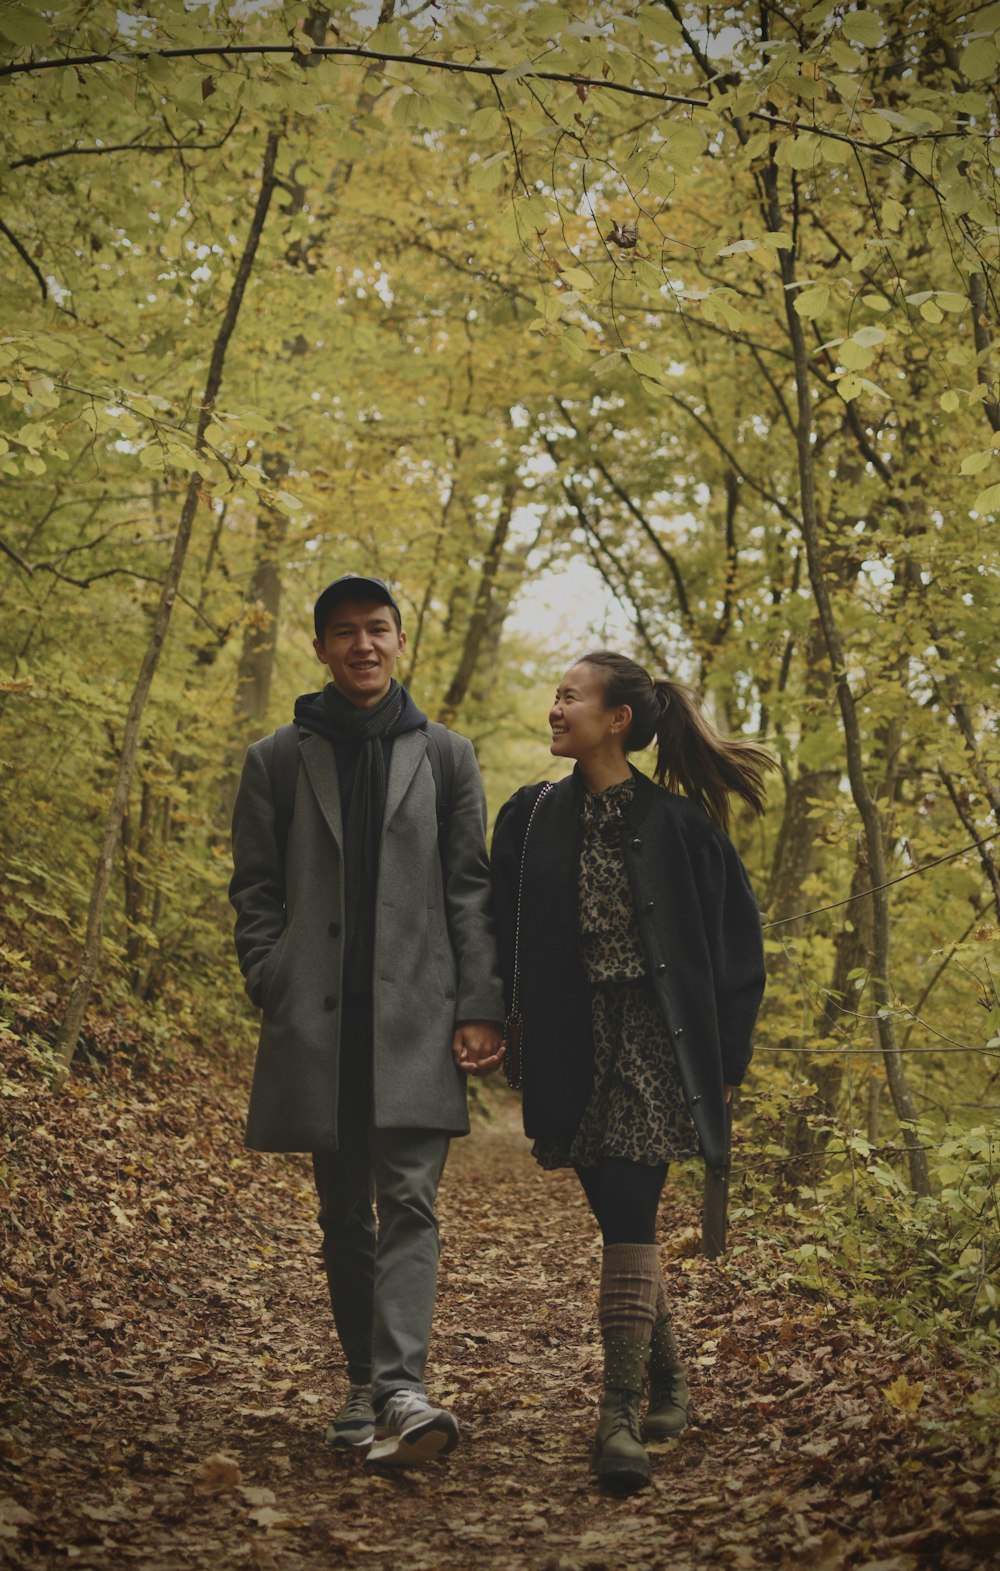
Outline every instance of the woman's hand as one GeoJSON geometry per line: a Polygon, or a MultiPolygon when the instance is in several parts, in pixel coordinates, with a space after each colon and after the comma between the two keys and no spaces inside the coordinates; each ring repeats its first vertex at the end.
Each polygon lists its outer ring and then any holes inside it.
{"type": "Polygon", "coordinates": [[[500,1025],[486,1021],[469,1021],[459,1024],[455,1029],[452,1046],[453,1057],[458,1068],[469,1074],[486,1074],[498,1067],[505,1053],[500,1025]]]}

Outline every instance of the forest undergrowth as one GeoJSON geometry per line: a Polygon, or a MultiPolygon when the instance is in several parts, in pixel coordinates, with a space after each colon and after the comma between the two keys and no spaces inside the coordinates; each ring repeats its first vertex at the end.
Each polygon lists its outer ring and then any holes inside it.
{"type": "Polygon", "coordinates": [[[850,1304],[782,1283],[800,1240],[790,1219],[784,1251],[773,1222],[759,1250],[737,1210],[729,1254],[714,1264],[701,1258],[694,1171],[669,1182],[661,1210],[660,1247],[695,1402],[691,1430],[655,1453],[652,1487],[626,1500],[603,1497],[586,1471],[601,1371],[594,1312],[600,1248],[571,1174],[541,1175],[528,1156],[512,1095],[491,1088],[469,1139],[455,1142],[440,1196],[444,1255],[428,1385],[461,1418],[463,1442],[450,1461],[392,1477],[327,1452],[321,1436],[344,1387],[329,1321],[306,1157],[248,1154],[241,1142],[249,1063],[213,1061],[179,1047],[172,1060],[148,1058],[109,1021],[99,1022],[63,1093],[50,1091],[36,1045],[51,1027],[44,998],[22,1004],[2,1033],[3,1326],[0,1347],[0,1546],[15,1571],[61,1566],[142,1568],[367,1566],[405,1571],[490,1567],[537,1571],[686,1570],[699,1566],[856,1571],[980,1571],[1000,1553],[1000,1466],[983,1359],[950,1340],[922,1343],[850,1304]]]}

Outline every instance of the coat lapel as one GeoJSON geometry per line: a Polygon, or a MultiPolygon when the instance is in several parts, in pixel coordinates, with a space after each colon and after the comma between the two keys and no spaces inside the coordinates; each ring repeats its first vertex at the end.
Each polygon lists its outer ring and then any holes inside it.
{"type": "Polygon", "coordinates": [[[343,831],[339,780],[333,747],[326,738],[311,733],[304,736],[300,743],[300,757],[320,809],[339,850],[343,847],[343,831]]]}
{"type": "Polygon", "coordinates": [[[389,823],[400,805],[427,750],[427,735],[423,731],[415,730],[396,737],[393,742],[387,787],[383,826],[389,823]]]}

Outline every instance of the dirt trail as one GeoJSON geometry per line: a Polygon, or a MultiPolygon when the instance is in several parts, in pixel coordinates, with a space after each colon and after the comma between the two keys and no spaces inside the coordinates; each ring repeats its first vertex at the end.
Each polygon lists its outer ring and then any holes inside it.
{"type": "Polygon", "coordinates": [[[495,1567],[510,1571],[693,1571],[698,1566],[808,1568],[812,1571],[966,1571],[995,1564],[1000,1545],[1000,1504],[984,1482],[996,1459],[959,1423],[967,1376],[898,1353],[890,1339],[802,1297],[775,1299],[748,1281],[750,1255],[713,1265],[689,1254],[695,1218],[689,1199],[668,1188],[660,1215],[664,1260],[697,1410],[692,1430],[655,1454],[653,1487],[625,1501],[601,1496],[585,1468],[599,1391],[600,1355],[593,1314],[600,1248],[572,1176],[540,1174],[515,1127],[516,1107],[500,1097],[497,1118],[454,1146],[440,1200],[444,1245],[430,1390],[460,1415],[464,1441],[449,1461],[403,1475],[373,1476],[357,1459],[332,1457],[321,1444],[324,1425],[344,1388],[331,1338],[306,1159],[249,1155],[241,1147],[244,1088],[199,1065],[134,1083],[123,1074],[75,1079],[69,1094],[51,1098],[7,1049],[1,1177],[4,1321],[0,1358],[0,1549],[18,1571],[70,1565],[96,1568],[372,1567],[376,1571],[495,1567]],[[925,1386],[916,1415],[899,1411],[884,1390],[902,1375],[908,1389],[925,1386]]]}

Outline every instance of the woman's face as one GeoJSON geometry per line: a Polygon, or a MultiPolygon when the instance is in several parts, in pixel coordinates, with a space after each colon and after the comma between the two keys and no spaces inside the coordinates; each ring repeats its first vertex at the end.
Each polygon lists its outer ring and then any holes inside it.
{"type": "Polygon", "coordinates": [[[558,688],[548,716],[551,733],[550,751],[554,756],[579,759],[606,751],[624,751],[624,740],[631,718],[631,709],[627,706],[610,709],[606,707],[603,679],[595,668],[582,661],[569,669],[558,688]]]}

